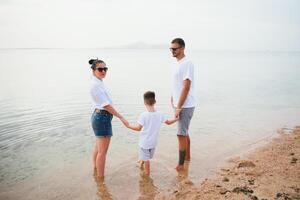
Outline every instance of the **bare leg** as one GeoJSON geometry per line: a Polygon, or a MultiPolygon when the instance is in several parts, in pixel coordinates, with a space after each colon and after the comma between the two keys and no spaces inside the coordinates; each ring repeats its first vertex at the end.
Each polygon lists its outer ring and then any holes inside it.
{"type": "Polygon", "coordinates": [[[187,146],[185,159],[186,161],[190,161],[190,138],[188,134],[187,139],[187,146]]]}
{"type": "Polygon", "coordinates": [[[96,165],[96,160],[98,152],[97,148],[97,144],[95,144],[95,147],[93,151],[93,155],[92,158],[93,162],[93,166],[94,170],[97,168],[96,165]]]}
{"type": "Polygon", "coordinates": [[[184,162],[187,146],[187,136],[185,136],[177,135],[179,147],[179,162],[175,169],[178,171],[180,171],[184,169],[184,162]]]}
{"type": "Polygon", "coordinates": [[[104,177],[105,163],[106,159],[106,155],[110,142],[110,137],[105,137],[101,138],[96,138],[97,150],[98,152],[96,160],[97,173],[99,178],[103,178],[104,177]]]}
{"type": "Polygon", "coordinates": [[[148,175],[149,177],[150,173],[150,162],[148,159],[147,161],[143,161],[145,164],[145,169],[146,175],[148,175]]]}

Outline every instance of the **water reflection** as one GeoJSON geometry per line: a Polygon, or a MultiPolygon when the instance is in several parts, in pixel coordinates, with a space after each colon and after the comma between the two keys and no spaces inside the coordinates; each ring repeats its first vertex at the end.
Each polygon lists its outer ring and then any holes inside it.
{"type": "Polygon", "coordinates": [[[146,173],[141,172],[140,175],[139,186],[140,196],[138,198],[139,200],[154,199],[157,194],[158,194],[158,190],[156,186],[154,185],[153,180],[152,178],[146,175],[144,174],[146,173]]]}
{"type": "Polygon", "coordinates": [[[179,172],[178,173],[177,177],[176,178],[176,189],[177,191],[181,191],[184,190],[188,188],[192,185],[194,185],[194,184],[189,178],[189,167],[190,163],[189,161],[185,161],[184,166],[184,170],[183,170],[179,172]]]}
{"type": "Polygon", "coordinates": [[[185,161],[184,166],[184,170],[182,170],[178,172],[177,181],[179,182],[183,180],[188,178],[189,170],[190,161],[185,161]]]}
{"type": "Polygon", "coordinates": [[[96,183],[97,187],[97,193],[96,193],[100,200],[113,200],[113,196],[110,193],[104,181],[104,179],[98,177],[96,171],[94,171],[94,179],[96,183]]]}

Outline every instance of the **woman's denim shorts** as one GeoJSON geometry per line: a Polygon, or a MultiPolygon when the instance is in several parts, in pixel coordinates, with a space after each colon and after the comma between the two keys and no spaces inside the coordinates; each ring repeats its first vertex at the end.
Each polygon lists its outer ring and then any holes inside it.
{"type": "Polygon", "coordinates": [[[112,114],[105,110],[100,110],[100,112],[93,111],[95,112],[92,114],[91,121],[93,130],[96,137],[110,137],[113,135],[112,132],[112,125],[111,123],[113,116],[112,114]]]}

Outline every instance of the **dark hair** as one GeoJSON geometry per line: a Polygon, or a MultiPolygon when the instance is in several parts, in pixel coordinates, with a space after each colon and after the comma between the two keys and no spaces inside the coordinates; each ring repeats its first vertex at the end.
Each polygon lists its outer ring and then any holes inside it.
{"type": "Polygon", "coordinates": [[[143,98],[144,96],[144,102],[148,105],[152,105],[156,103],[155,97],[155,93],[151,91],[146,91],[148,92],[144,93],[143,98]]]}
{"type": "Polygon", "coordinates": [[[176,43],[180,45],[180,47],[185,47],[185,43],[183,39],[181,38],[177,38],[173,39],[171,43],[174,44],[172,43],[176,43]]]}
{"type": "Polygon", "coordinates": [[[89,60],[89,64],[90,64],[92,69],[95,70],[96,68],[96,64],[100,63],[104,63],[105,65],[105,62],[101,60],[100,61],[97,57],[97,59],[91,59],[89,60]]]}

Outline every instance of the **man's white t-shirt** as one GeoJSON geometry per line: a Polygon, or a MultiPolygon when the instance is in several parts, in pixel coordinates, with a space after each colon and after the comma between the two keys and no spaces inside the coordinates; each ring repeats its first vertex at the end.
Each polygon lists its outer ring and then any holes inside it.
{"type": "Polygon", "coordinates": [[[194,66],[190,60],[189,60],[185,57],[182,58],[182,59],[178,61],[174,67],[173,79],[172,90],[173,103],[176,108],[177,105],[182,91],[183,85],[183,81],[187,79],[191,81],[191,84],[189,92],[185,101],[182,107],[183,108],[188,108],[195,107],[194,87],[194,66]]]}
{"type": "Polygon", "coordinates": [[[142,148],[147,149],[151,149],[156,147],[158,139],[159,132],[162,122],[163,124],[166,120],[164,114],[158,111],[154,111],[156,112],[145,112],[141,114],[138,120],[138,123],[143,126],[142,131],[141,129],[140,135],[139,146],[142,148]]]}

